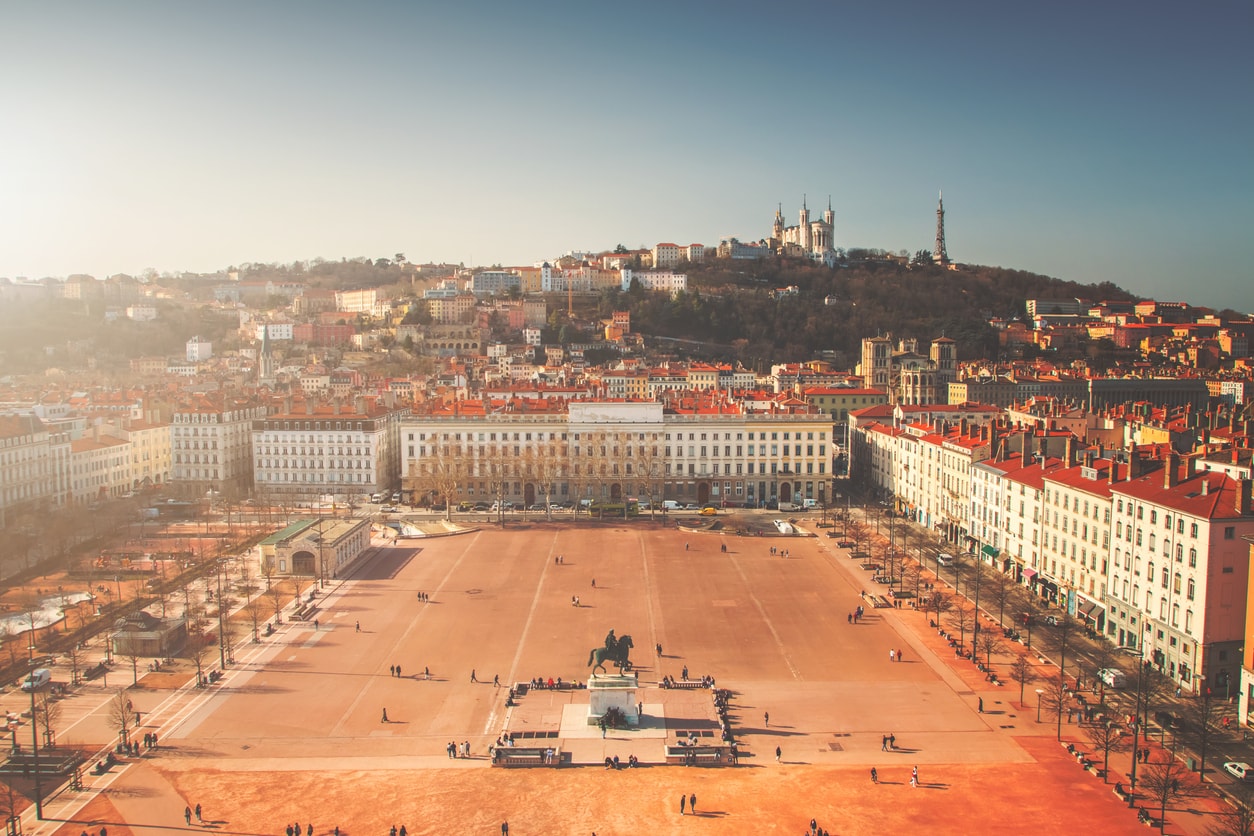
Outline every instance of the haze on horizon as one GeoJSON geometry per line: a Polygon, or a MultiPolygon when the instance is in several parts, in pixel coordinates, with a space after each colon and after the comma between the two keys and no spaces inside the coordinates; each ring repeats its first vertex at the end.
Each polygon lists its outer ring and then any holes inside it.
{"type": "Polygon", "coordinates": [[[1254,285],[1245,246],[1254,216],[1250,34],[1254,7],[1238,0],[1189,5],[1065,2],[1029,8],[988,2],[864,4],[640,3],[628,7],[544,1],[531,5],[475,0],[459,4],[403,3],[27,4],[8,8],[0,109],[7,116],[0,160],[0,277],[218,270],[233,264],[363,256],[487,265],[529,264],[570,251],[764,237],[778,203],[792,224],[805,194],[813,215],[833,200],[836,246],[915,251],[932,246],[937,192],[945,190],[949,255],[957,261],[1011,267],[1081,282],[1111,281],[1143,296],[1254,311],[1254,285]]]}

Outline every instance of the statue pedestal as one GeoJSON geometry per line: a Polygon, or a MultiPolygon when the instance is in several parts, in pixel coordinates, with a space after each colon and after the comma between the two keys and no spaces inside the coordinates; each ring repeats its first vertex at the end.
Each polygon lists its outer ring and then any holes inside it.
{"type": "Polygon", "coordinates": [[[601,675],[593,674],[587,682],[587,688],[590,700],[587,721],[588,725],[597,725],[611,707],[620,710],[630,726],[637,726],[640,721],[637,705],[638,678],[636,674],[601,675]]]}

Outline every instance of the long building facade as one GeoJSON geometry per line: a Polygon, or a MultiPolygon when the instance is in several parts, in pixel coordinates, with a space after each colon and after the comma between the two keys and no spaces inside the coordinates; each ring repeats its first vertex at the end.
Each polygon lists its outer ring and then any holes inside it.
{"type": "Polygon", "coordinates": [[[757,507],[775,499],[783,502],[831,499],[831,417],[817,414],[756,414],[733,409],[685,414],[667,411],[660,402],[571,402],[561,410],[544,413],[446,413],[411,417],[401,423],[405,491],[435,493],[457,500],[501,499],[525,503],[636,498],[757,507]]]}

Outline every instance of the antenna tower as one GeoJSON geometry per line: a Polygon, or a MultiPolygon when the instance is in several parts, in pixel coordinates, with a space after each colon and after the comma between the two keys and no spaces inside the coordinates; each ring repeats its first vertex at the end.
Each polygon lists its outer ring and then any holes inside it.
{"type": "Polygon", "coordinates": [[[937,220],[936,235],[933,253],[932,255],[934,263],[947,266],[949,261],[946,249],[944,225],[943,193],[938,197],[937,220]]]}

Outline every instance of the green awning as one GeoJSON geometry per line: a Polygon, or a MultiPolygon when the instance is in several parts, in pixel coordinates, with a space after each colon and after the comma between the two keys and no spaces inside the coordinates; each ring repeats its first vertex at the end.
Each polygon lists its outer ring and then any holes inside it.
{"type": "Polygon", "coordinates": [[[982,547],[982,551],[984,554],[994,558],[1000,554],[1000,550],[992,546],[986,545],[982,547]]]}

